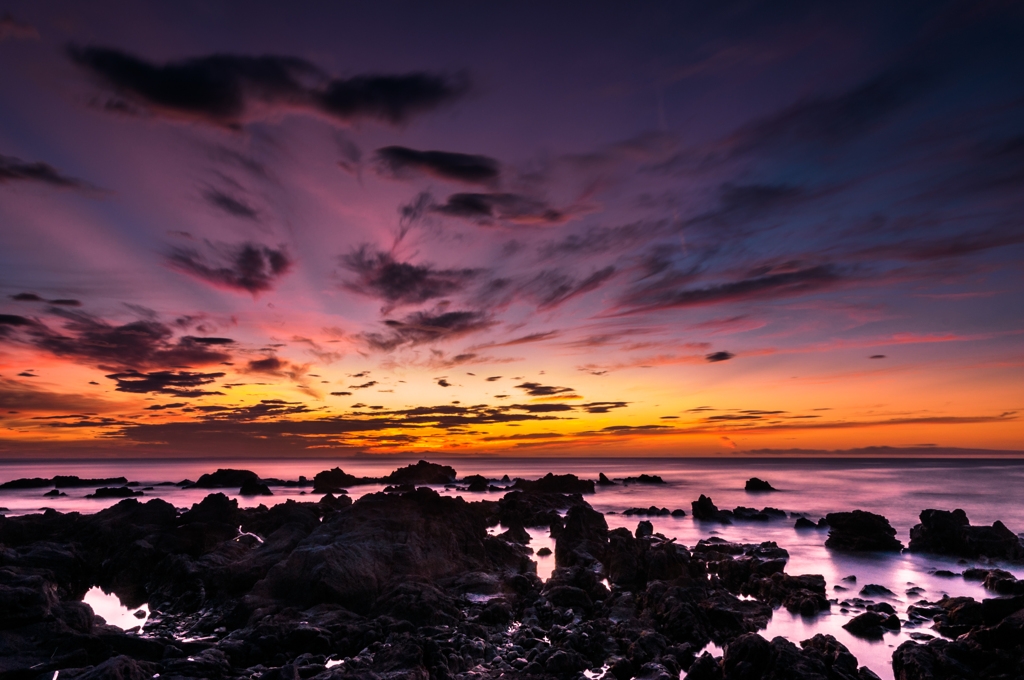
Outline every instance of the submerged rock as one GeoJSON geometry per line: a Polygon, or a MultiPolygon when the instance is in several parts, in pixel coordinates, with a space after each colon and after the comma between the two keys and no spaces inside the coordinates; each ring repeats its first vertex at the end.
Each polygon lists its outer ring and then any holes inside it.
{"type": "Polygon", "coordinates": [[[717,508],[711,498],[701,494],[699,499],[691,502],[693,518],[702,521],[713,521],[725,524],[731,524],[731,514],[727,511],[722,511],[717,508]]]}
{"type": "Polygon", "coordinates": [[[627,477],[623,479],[623,484],[667,484],[660,476],[656,475],[641,474],[640,476],[627,477]]]}
{"type": "Polygon", "coordinates": [[[404,484],[421,485],[443,485],[455,481],[457,474],[454,468],[447,466],[420,460],[416,464],[397,469],[389,475],[381,479],[381,482],[396,485],[404,484]]]}
{"type": "Polygon", "coordinates": [[[144,492],[140,491],[136,491],[128,487],[125,486],[121,487],[105,487],[96,489],[93,494],[87,494],[85,498],[127,498],[143,496],[144,492]]]}
{"type": "Polygon", "coordinates": [[[883,516],[860,510],[850,512],[828,513],[825,518],[830,530],[825,546],[834,549],[852,551],[900,551],[903,547],[902,543],[895,538],[896,531],[883,516]]]}
{"type": "Polygon", "coordinates": [[[267,485],[256,480],[248,480],[242,484],[239,491],[239,495],[244,496],[271,496],[273,494],[267,485]]]}

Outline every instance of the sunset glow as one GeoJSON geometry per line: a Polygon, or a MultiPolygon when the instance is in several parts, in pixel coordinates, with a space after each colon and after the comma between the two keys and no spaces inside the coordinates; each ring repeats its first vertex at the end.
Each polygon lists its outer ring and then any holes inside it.
{"type": "Polygon", "coordinates": [[[227,5],[193,5],[109,5],[13,3],[0,31],[0,457],[233,457],[476,454],[527,456],[946,455],[1020,455],[1024,447],[1024,65],[1020,6],[855,6],[737,18],[715,5],[649,5],[645,12],[576,14],[568,5],[539,17],[514,6],[464,6],[458,20],[416,4],[399,13],[381,6],[253,4],[241,18],[227,5]]]}

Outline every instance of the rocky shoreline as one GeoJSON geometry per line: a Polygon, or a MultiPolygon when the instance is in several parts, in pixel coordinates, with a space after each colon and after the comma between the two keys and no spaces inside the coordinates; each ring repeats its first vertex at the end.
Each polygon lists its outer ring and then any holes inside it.
{"type": "MultiPolygon", "coordinates": [[[[870,640],[896,628],[932,627],[895,650],[892,663],[896,679],[1024,677],[1024,581],[1001,569],[968,569],[953,577],[980,581],[992,598],[917,599],[902,619],[889,603],[886,589],[867,583],[855,597],[843,597],[854,583],[828,585],[820,575],[786,573],[788,552],[776,543],[742,544],[711,537],[689,547],[654,531],[652,523],[641,518],[635,531],[610,527],[584,496],[595,492],[595,481],[550,474],[535,480],[459,478],[453,468],[422,461],[380,478],[354,477],[337,468],[295,481],[267,480],[245,470],[222,470],[174,485],[212,490],[203,501],[182,512],[122,478],[86,480],[70,477],[10,481],[0,489],[95,487],[100,496],[125,499],[95,514],[46,512],[0,519],[0,680],[191,678],[272,680],[364,678],[560,678],[746,680],[794,678],[844,680],[877,678],[832,636],[819,634],[799,643],[758,635],[779,608],[807,617],[835,607],[856,614],[845,628],[870,640]],[[114,593],[131,609],[147,605],[152,614],[141,629],[125,631],[107,624],[81,599],[93,585],[114,593]],[[317,499],[244,509],[217,489],[266,496],[274,485],[308,488],[317,499]],[[554,538],[555,571],[547,581],[540,579],[528,529],[541,527],[554,538]],[[423,485],[446,486],[463,492],[502,491],[500,499],[471,500],[445,495],[423,485]],[[344,490],[362,484],[387,484],[386,490],[351,500],[344,490]]],[[[836,551],[897,551],[903,549],[886,517],[859,511],[829,514],[816,522],[775,508],[721,510],[705,495],[690,505],[694,519],[710,523],[794,521],[797,529],[829,530],[825,545],[836,551]]],[[[963,511],[925,510],[911,535],[908,551],[1017,562],[1024,558],[1020,539],[999,522],[990,527],[972,526],[963,511]]],[[[665,484],[654,475],[614,481],[602,475],[596,484],[665,484]]],[[[682,509],[653,508],[623,514],[647,516],[686,514],[682,509]]]]}

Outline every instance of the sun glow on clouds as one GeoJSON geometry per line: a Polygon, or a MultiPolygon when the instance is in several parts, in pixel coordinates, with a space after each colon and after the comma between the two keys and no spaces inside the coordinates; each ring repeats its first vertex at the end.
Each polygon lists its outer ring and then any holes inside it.
{"type": "MultiPolygon", "coordinates": [[[[442,12],[422,24],[369,7],[360,22],[343,21],[338,7],[316,8],[292,36],[270,30],[225,43],[214,34],[182,30],[189,21],[154,21],[149,7],[131,7],[123,19],[142,33],[124,36],[95,17],[57,27],[43,9],[27,7],[0,49],[0,88],[10,95],[0,126],[0,455],[204,455],[293,456],[446,452],[527,455],[752,455],[761,450],[858,450],[938,441],[935,450],[1019,449],[1024,439],[1021,354],[1024,232],[1010,217],[1023,209],[1019,119],[1024,91],[1005,63],[1020,63],[1022,46],[991,38],[1023,20],[1014,7],[942,18],[957,30],[933,32],[931,15],[910,26],[888,6],[869,4],[826,17],[777,8],[786,25],[809,25],[828,41],[792,41],[767,26],[736,25],[709,7],[707,16],[653,22],[619,46],[613,69],[599,35],[620,25],[625,8],[592,18],[595,31],[567,31],[579,18],[556,9],[527,49],[500,29],[490,38],[463,29],[462,20],[512,27],[512,8],[481,6],[456,20],[442,12]],[[409,31],[433,35],[430,51],[397,37],[409,31]],[[684,23],[695,31],[688,41],[667,30],[684,23]],[[622,73],[649,73],[658,87],[622,73]],[[492,40],[512,47],[494,57],[492,40]],[[834,44],[864,46],[837,54],[834,44]]],[[[277,10],[254,8],[253,25],[278,27],[277,10]]]]}

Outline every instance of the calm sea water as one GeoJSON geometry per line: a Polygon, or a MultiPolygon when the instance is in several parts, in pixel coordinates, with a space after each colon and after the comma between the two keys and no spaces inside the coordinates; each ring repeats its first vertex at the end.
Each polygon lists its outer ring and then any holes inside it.
{"type": "MultiPolygon", "coordinates": [[[[905,545],[922,509],[965,509],[973,524],[990,524],[999,519],[1016,533],[1024,530],[1024,461],[872,460],[775,459],[454,459],[430,458],[434,461],[454,466],[460,475],[536,478],[550,472],[596,479],[600,471],[614,479],[643,473],[660,475],[668,484],[601,487],[587,500],[606,515],[610,527],[635,528],[639,519],[620,514],[630,507],[683,508],[686,518],[650,517],[656,530],[688,546],[712,535],[739,542],[775,541],[791,553],[786,572],[793,574],[813,573],[825,576],[830,593],[842,600],[869,583],[884,585],[899,596],[891,602],[904,620],[906,607],[919,599],[904,594],[912,585],[924,588],[926,600],[938,600],[943,594],[972,596],[978,599],[991,596],[976,583],[931,574],[939,568],[959,572],[968,567],[951,559],[918,555],[854,555],[833,553],[823,547],[827,532],[793,530],[793,519],[724,526],[693,521],[689,504],[701,494],[709,495],[720,508],[768,506],[806,514],[814,520],[828,512],[861,509],[887,516],[905,545]],[[779,491],[767,493],[746,493],[742,487],[752,475],[768,481],[779,491]],[[851,574],[858,580],[847,592],[833,592],[832,588],[851,574]]],[[[295,479],[337,466],[357,476],[381,476],[412,461],[391,459],[319,459],[279,461],[176,460],[0,461],[0,482],[26,477],[50,477],[59,474],[93,478],[124,476],[145,486],[164,481],[192,480],[219,467],[250,469],[265,478],[295,479]]],[[[914,631],[930,633],[928,628],[906,628],[877,642],[862,641],[840,628],[856,612],[843,615],[835,605],[831,611],[809,619],[778,610],[763,635],[770,639],[778,634],[797,642],[820,632],[834,635],[879,676],[891,679],[890,653],[914,631]]],[[[83,498],[93,489],[66,489],[67,498],[43,498],[44,489],[0,492],[0,512],[9,515],[32,513],[48,506],[61,511],[95,512],[117,501],[83,498]]],[[[188,508],[209,492],[158,486],[145,496],[163,498],[180,508],[188,508]]],[[[288,499],[313,500],[300,489],[273,488],[273,497],[242,498],[225,490],[243,506],[277,503],[288,499]]],[[[114,601],[97,593],[90,602],[104,618],[131,621],[114,601]]],[[[534,548],[553,544],[543,530],[532,530],[534,548]]],[[[538,558],[538,573],[546,578],[553,567],[552,558],[538,558]]],[[[371,485],[349,488],[353,499],[383,487],[371,485]]],[[[999,565],[1023,578],[1024,569],[1013,565],[999,565]]],[[[500,497],[500,492],[464,495],[468,498],[500,497]]]]}

